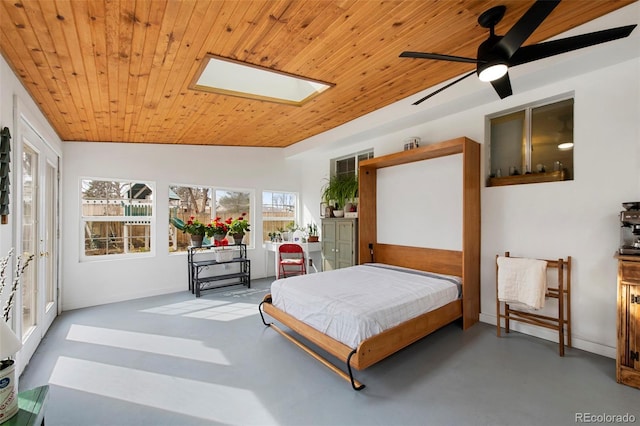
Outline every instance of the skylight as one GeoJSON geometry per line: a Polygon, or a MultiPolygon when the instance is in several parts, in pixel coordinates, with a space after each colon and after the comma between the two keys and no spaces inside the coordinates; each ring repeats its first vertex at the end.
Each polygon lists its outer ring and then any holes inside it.
{"type": "Polygon", "coordinates": [[[203,64],[190,87],[191,89],[278,103],[300,106],[332,86],[331,84],[313,80],[233,60],[212,55],[207,55],[203,61],[203,64]]]}

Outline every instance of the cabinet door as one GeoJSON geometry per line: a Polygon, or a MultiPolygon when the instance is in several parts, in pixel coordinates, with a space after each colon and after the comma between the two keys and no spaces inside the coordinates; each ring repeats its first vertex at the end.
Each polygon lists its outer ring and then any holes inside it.
{"type": "Polygon", "coordinates": [[[629,290],[628,317],[628,349],[629,351],[627,355],[629,362],[628,366],[635,369],[636,371],[640,371],[640,361],[638,357],[640,353],[640,283],[637,285],[628,285],[629,290]]]}
{"type": "Polygon", "coordinates": [[[354,221],[341,221],[336,223],[336,268],[343,268],[355,265],[354,264],[354,249],[355,245],[354,234],[354,221]]]}
{"type": "Polygon", "coordinates": [[[323,270],[326,271],[336,269],[336,222],[331,220],[326,220],[322,222],[322,246],[323,266],[323,270]]]}
{"type": "Polygon", "coordinates": [[[621,262],[619,274],[621,278],[620,289],[619,311],[620,318],[619,341],[618,343],[622,353],[619,354],[621,364],[640,372],[640,361],[639,357],[640,351],[640,263],[636,262],[621,262]]]}

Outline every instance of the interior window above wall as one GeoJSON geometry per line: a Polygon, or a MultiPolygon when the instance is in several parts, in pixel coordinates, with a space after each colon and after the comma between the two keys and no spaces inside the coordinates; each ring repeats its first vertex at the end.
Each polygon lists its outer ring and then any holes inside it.
{"type": "Polygon", "coordinates": [[[352,175],[357,174],[358,166],[359,162],[373,157],[373,148],[360,152],[337,158],[331,160],[331,176],[348,175],[352,175]]]}
{"type": "Polygon", "coordinates": [[[153,220],[154,184],[147,182],[134,182],[122,180],[100,180],[99,179],[81,179],[81,194],[82,242],[83,248],[81,257],[84,259],[107,256],[128,255],[133,256],[152,251],[153,220]]]}
{"type": "Polygon", "coordinates": [[[287,229],[292,224],[296,224],[298,216],[298,193],[282,191],[263,191],[262,196],[262,216],[263,226],[262,235],[263,241],[270,240],[270,234],[272,235],[287,229]]]}
{"type": "Polygon", "coordinates": [[[488,186],[494,186],[559,181],[573,179],[573,110],[574,100],[572,98],[550,103],[530,105],[517,110],[495,116],[489,118],[490,130],[488,186]]]}

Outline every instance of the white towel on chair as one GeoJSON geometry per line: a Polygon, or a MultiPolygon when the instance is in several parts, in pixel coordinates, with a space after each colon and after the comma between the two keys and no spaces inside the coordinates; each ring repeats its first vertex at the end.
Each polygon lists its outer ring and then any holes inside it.
{"type": "Polygon", "coordinates": [[[540,309],[544,307],[546,288],[546,272],[547,262],[543,260],[522,258],[498,257],[497,261],[498,267],[498,300],[510,304],[515,303],[524,305],[529,308],[540,309]]]}

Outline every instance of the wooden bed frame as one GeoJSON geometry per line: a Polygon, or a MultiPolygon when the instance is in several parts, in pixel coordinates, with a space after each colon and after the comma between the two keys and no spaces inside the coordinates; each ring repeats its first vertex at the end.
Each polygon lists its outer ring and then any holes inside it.
{"type": "Polygon", "coordinates": [[[361,342],[355,350],[309,326],[272,305],[270,294],[265,297],[259,308],[264,324],[271,327],[350,383],[355,390],[363,389],[364,385],[354,379],[352,369],[361,370],[372,365],[451,322],[462,319],[463,330],[479,321],[480,223],[480,145],[465,137],[371,159],[361,162],[359,170],[359,263],[376,262],[462,277],[462,298],[437,309],[407,321],[361,342]],[[461,251],[406,246],[377,243],[376,214],[376,169],[446,156],[461,153],[463,157],[463,239],[461,251]],[[280,322],[315,345],[347,364],[348,375],[304,344],[272,323],[266,323],[263,312],[280,322]]]}

